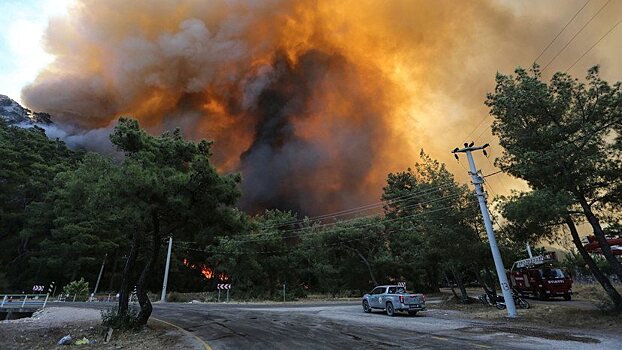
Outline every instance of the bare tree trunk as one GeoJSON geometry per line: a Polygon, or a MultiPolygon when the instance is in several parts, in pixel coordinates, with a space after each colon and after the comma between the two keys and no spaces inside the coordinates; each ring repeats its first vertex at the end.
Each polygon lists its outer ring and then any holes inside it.
{"type": "Polygon", "coordinates": [[[496,283],[494,277],[489,267],[485,265],[484,269],[486,273],[486,279],[488,280],[488,284],[490,287],[492,294],[495,298],[495,301],[497,296],[496,283]]]}
{"type": "Polygon", "coordinates": [[[452,266],[451,269],[452,273],[461,293],[461,302],[464,303],[468,303],[469,301],[469,297],[461,277],[460,272],[456,270],[456,268],[452,266]]]}
{"type": "Polygon", "coordinates": [[[132,236],[131,248],[128,256],[123,270],[122,275],[118,308],[118,314],[123,315],[127,313],[129,300],[130,286],[132,279],[132,275],[134,268],[134,266],[138,256],[138,252],[140,245],[140,237],[141,235],[139,230],[135,230],[132,236]]]}
{"type": "Polygon", "coordinates": [[[359,250],[354,248],[349,248],[353,250],[354,250],[362,261],[366,266],[369,272],[370,276],[371,279],[374,285],[375,286],[379,285],[378,284],[373,272],[372,268],[370,264],[366,258],[361,254],[359,250]]]}
{"type": "Polygon", "coordinates": [[[600,270],[581,242],[577,229],[571,217],[566,215],[565,221],[569,229],[575,245],[587,265],[589,270],[607,293],[614,304],[615,310],[622,310],[622,297],[613,286],[606,275],[600,270]]]}
{"type": "Polygon", "coordinates": [[[473,269],[473,273],[474,272],[478,282],[482,287],[486,294],[492,294],[494,289],[494,285],[491,289],[481,275],[479,270],[478,269],[474,267],[473,269]]]}
{"type": "Polygon", "coordinates": [[[453,284],[448,278],[447,274],[445,273],[444,272],[444,277],[447,284],[449,285],[452,292],[457,301],[459,298],[459,297],[457,293],[455,291],[453,284]]]}
{"type": "Polygon", "coordinates": [[[576,193],[579,202],[582,208],[584,213],[593,229],[596,238],[598,242],[601,249],[602,253],[614,272],[618,277],[619,280],[622,280],[622,265],[612,252],[610,246],[607,241],[606,237],[598,219],[592,211],[591,208],[586,199],[582,194],[576,193]]]}
{"type": "Polygon", "coordinates": [[[114,282],[117,271],[119,261],[119,257],[117,256],[114,260],[114,261],[112,269],[108,291],[113,291],[114,289],[114,282]]]}
{"type": "Polygon", "coordinates": [[[140,311],[137,317],[137,324],[142,326],[146,324],[151,314],[153,309],[145,288],[146,281],[151,271],[152,267],[156,264],[161,244],[159,217],[158,217],[157,213],[152,213],[152,220],[153,229],[152,236],[152,246],[150,259],[146,263],[137,282],[137,296],[140,307],[140,311]]]}

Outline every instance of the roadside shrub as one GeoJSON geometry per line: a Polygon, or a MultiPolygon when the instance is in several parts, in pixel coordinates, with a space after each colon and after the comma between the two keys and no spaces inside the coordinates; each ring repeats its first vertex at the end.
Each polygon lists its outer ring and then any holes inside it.
{"type": "Polygon", "coordinates": [[[79,278],[81,279],[77,281],[73,281],[63,287],[63,294],[67,294],[72,296],[75,295],[81,296],[84,295],[88,295],[89,289],[89,283],[82,278],[79,278]]]}
{"type": "Polygon", "coordinates": [[[118,309],[115,307],[110,309],[101,311],[102,325],[107,328],[111,328],[119,330],[136,330],[140,328],[137,321],[138,312],[138,308],[130,307],[126,314],[118,314],[118,309]]]}

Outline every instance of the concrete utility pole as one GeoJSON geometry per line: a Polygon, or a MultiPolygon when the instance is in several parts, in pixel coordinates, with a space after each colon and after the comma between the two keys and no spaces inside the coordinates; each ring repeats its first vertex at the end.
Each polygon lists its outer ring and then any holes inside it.
{"type": "Polygon", "coordinates": [[[98,288],[103,272],[105,264],[105,263],[107,256],[107,252],[102,262],[102,263],[98,277],[93,293],[92,298],[94,298],[98,290],[98,288]]]}
{"type": "Polygon", "coordinates": [[[165,271],[162,290],[161,297],[161,302],[164,303],[166,302],[166,295],[167,285],[169,270],[171,254],[172,246],[172,235],[169,239],[167,258],[165,266],[165,271]]]}
{"type": "Polygon", "coordinates": [[[469,173],[476,190],[476,194],[482,214],[490,246],[498,277],[508,311],[508,316],[512,318],[517,316],[516,308],[511,290],[507,279],[506,272],[496,240],[493,229],[482,185],[484,181],[482,177],[478,172],[472,154],[473,151],[482,150],[486,154],[485,148],[489,147],[489,143],[482,146],[473,147],[473,143],[469,144],[464,143],[465,147],[460,149],[457,148],[452,151],[457,159],[458,157],[457,153],[466,153],[468,160],[470,169],[469,173]]]}
{"type": "Polygon", "coordinates": [[[530,245],[528,244],[530,243],[526,243],[526,247],[529,257],[529,258],[533,258],[533,257],[530,245]]]}

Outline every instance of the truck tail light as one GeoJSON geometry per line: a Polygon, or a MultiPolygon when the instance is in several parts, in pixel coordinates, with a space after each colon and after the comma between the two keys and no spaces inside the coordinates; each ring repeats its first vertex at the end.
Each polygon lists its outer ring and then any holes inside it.
{"type": "Polygon", "coordinates": [[[399,296],[399,299],[400,303],[404,303],[404,297],[403,296],[399,296]]]}

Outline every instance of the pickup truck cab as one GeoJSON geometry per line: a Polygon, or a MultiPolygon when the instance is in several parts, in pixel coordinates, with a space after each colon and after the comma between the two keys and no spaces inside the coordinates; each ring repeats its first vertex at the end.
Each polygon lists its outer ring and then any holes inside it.
{"type": "Polygon", "coordinates": [[[419,311],[426,311],[425,298],[424,294],[414,294],[407,291],[405,287],[394,285],[376,286],[370,293],[363,295],[362,302],[364,312],[369,313],[374,309],[385,310],[388,316],[395,316],[397,311],[404,311],[409,313],[409,315],[414,315],[419,311]]]}

